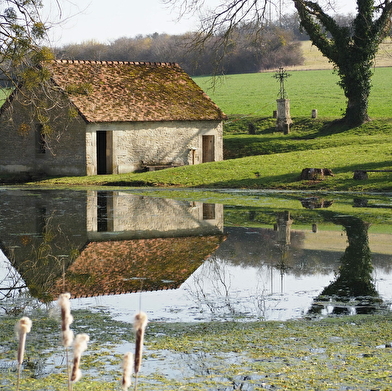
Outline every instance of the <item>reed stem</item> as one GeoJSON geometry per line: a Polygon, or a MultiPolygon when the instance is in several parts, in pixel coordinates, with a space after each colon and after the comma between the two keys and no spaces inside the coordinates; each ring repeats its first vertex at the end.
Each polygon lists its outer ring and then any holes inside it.
{"type": "Polygon", "coordinates": [[[17,376],[17,381],[16,390],[19,391],[20,388],[21,370],[24,357],[26,341],[26,336],[31,330],[32,325],[32,321],[27,317],[22,317],[16,325],[16,330],[19,341],[18,347],[17,358],[18,365],[17,376]]]}
{"type": "Polygon", "coordinates": [[[130,387],[132,383],[131,379],[133,366],[134,364],[133,354],[129,352],[124,355],[123,364],[123,372],[122,383],[121,383],[123,391],[127,391],[129,387],[130,387]]]}
{"type": "Polygon", "coordinates": [[[61,311],[61,335],[62,343],[65,349],[66,364],[67,378],[68,391],[72,391],[73,387],[70,379],[69,360],[69,353],[68,348],[72,345],[73,339],[73,332],[70,328],[71,323],[73,322],[73,318],[71,314],[70,307],[70,297],[71,297],[70,293],[64,293],[59,296],[58,303],[60,307],[61,311]]]}
{"type": "Polygon", "coordinates": [[[140,312],[135,315],[134,326],[135,333],[136,339],[135,344],[134,367],[135,379],[135,383],[134,390],[136,391],[137,389],[138,374],[140,370],[141,366],[143,349],[144,337],[145,331],[148,321],[147,315],[143,312],[140,312]]]}

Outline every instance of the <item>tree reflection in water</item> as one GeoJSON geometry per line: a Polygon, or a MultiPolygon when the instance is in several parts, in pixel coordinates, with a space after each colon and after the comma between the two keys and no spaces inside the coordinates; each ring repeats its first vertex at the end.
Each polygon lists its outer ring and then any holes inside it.
{"type": "Polygon", "coordinates": [[[352,310],[348,304],[354,305],[355,313],[367,313],[374,312],[376,308],[375,304],[382,302],[376,289],[372,274],[373,268],[369,243],[368,232],[369,224],[356,217],[350,216],[338,216],[333,218],[333,222],[343,226],[346,232],[348,241],[348,246],[340,260],[340,266],[336,278],[331,284],[324,288],[320,295],[316,298],[309,312],[312,313],[320,313],[325,305],[323,302],[334,303],[332,313],[337,314],[349,314],[352,310]]]}
{"type": "Polygon", "coordinates": [[[203,271],[198,277],[193,279],[193,289],[188,289],[188,293],[197,303],[202,304],[207,307],[212,314],[215,314],[220,311],[227,312],[232,315],[236,312],[235,311],[232,301],[230,297],[231,277],[230,273],[228,273],[223,262],[215,257],[211,257],[202,265],[203,271]],[[210,287],[205,286],[208,280],[210,287]],[[209,293],[212,289],[214,296],[209,293]],[[215,299],[219,297],[219,301],[215,299]]]}
{"type": "Polygon", "coordinates": [[[195,275],[186,283],[186,291],[191,300],[195,302],[201,314],[205,312],[210,314],[212,320],[221,319],[235,319],[253,316],[260,319],[265,318],[266,310],[266,301],[267,293],[266,289],[261,282],[263,272],[262,267],[258,271],[259,275],[253,278],[260,281],[258,285],[254,287],[253,282],[249,281],[249,287],[247,287],[247,296],[243,291],[239,291],[235,279],[240,278],[236,274],[236,270],[231,267],[229,261],[220,258],[216,256],[212,256],[206,260],[195,275]]]}

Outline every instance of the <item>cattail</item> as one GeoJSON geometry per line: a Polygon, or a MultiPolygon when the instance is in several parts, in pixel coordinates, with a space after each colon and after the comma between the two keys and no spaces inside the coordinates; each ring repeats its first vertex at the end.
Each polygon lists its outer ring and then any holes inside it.
{"type": "Polygon", "coordinates": [[[62,340],[63,346],[68,347],[72,345],[73,339],[73,332],[69,328],[73,321],[73,317],[70,311],[70,297],[71,297],[70,293],[64,293],[59,296],[58,303],[61,309],[61,322],[62,340]]]}
{"type": "Polygon", "coordinates": [[[74,334],[72,330],[70,329],[66,329],[68,330],[62,331],[62,338],[63,346],[67,347],[71,346],[74,339],[74,334]]]}
{"type": "Polygon", "coordinates": [[[70,329],[70,325],[71,325],[73,321],[73,317],[70,310],[70,301],[71,293],[64,293],[59,296],[58,300],[58,304],[61,310],[61,331],[62,343],[65,348],[66,362],[67,375],[68,387],[68,391],[72,391],[72,384],[70,379],[69,356],[68,347],[71,347],[74,337],[73,331],[70,329]]]}
{"type": "Polygon", "coordinates": [[[122,385],[121,383],[123,391],[127,391],[131,384],[132,369],[134,364],[133,355],[133,354],[129,352],[124,355],[123,362],[123,370],[122,385]]]}
{"type": "Polygon", "coordinates": [[[20,365],[22,364],[25,350],[26,335],[31,331],[32,323],[32,321],[27,317],[22,317],[18,322],[16,326],[16,331],[18,336],[19,342],[17,357],[18,364],[20,365]]]}
{"type": "Polygon", "coordinates": [[[73,365],[70,380],[73,382],[77,382],[81,377],[81,372],[79,368],[82,353],[87,349],[87,343],[89,340],[89,336],[86,334],[79,334],[75,337],[74,344],[74,352],[73,365]]]}
{"type": "Polygon", "coordinates": [[[21,372],[21,366],[22,366],[25,349],[26,336],[31,330],[32,325],[32,321],[27,317],[23,317],[16,323],[16,331],[19,342],[17,356],[18,368],[17,377],[17,381],[16,390],[19,391],[20,380],[21,372]]]}
{"type": "Polygon", "coordinates": [[[137,374],[140,370],[141,366],[143,346],[144,336],[145,329],[148,321],[147,316],[144,312],[140,312],[135,315],[134,328],[136,335],[135,349],[134,366],[134,373],[137,374]]]}

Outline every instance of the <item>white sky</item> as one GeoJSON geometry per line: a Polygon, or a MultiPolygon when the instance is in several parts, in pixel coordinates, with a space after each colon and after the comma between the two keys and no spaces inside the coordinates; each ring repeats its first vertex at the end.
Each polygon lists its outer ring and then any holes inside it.
{"type": "MultiPolygon", "coordinates": [[[[61,19],[66,20],[51,29],[50,38],[54,46],[60,46],[70,43],[79,43],[92,40],[104,43],[108,43],[120,37],[134,37],[139,34],[146,35],[156,33],[178,34],[197,30],[198,20],[196,16],[192,17],[188,16],[178,21],[178,13],[169,6],[164,4],[163,0],[44,0],[46,18],[52,22],[60,19],[57,4],[59,2],[62,14],[61,19]]],[[[356,0],[335,0],[338,12],[344,14],[355,11],[356,0]]],[[[282,0],[284,13],[292,8],[292,0],[282,0]]],[[[221,3],[226,0],[204,0],[204,3],[210,6],[221,3]]]]}

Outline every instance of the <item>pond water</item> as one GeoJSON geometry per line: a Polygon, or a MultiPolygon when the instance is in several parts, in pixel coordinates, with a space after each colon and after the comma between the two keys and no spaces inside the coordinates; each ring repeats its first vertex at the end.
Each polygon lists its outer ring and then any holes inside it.
{"type": "Polygon", "coordinates": [[[50,303],[66,290],[72,294],[72,308],[84,308],[109,311],[114,318],[131,322],[135,313],[140,309],[147,312],[150,320],[192,322],[215,320],[276,320],[332,314],[372,313],[376,311],[390,311],[392,300],[392,195],[369,195],[287,193],[254,191],[176,192],[174,200],[167,191],[164,197],[159,196],[160,192],[142,189],[90,190],[55,190],[24,188],[0,188],[0,302],[3,313],[22,310],[33,302],[50,303]]]}

